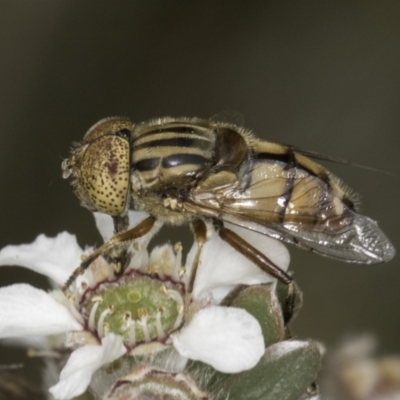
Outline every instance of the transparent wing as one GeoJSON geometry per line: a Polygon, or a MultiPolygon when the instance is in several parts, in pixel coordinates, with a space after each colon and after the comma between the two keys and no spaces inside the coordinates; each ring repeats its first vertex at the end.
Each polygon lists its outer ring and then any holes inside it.
{"type": "Polygon", "coordinates": [[[335,259],[357,263],[376,263],[388,261],[394,256],[396,250],[374,221],[367,217],[353,212],[341,199],[341,194],[334,191],[328,183],[302,170],[295,171],[285,168],[285,165],[273,161],[247,165],[237,174],[227,171],[212,174],[193,190],[187,206],[195,212],[241,226],[335,259]]]}
{"type": "Polygon", "coordinates": [[[320,233],[290,224],[282,227],[282,231],[293,238],[297,240],[300,245],[323,255],[349,262],[370,264],[375,263],[387,262],[393,258],[395,254],[395,249],[387,237],[373,220],[363,215],[353,213],[352,223],[345,229],[341,232],[335,233],[320,233]]]}
{"type": "Polygon", "coordinates": [[[326,161],[349,166],[371,171],[381,173],[388,175],[394,175],[387,171],[377,168],[366,165],[359,164],[355,162],[337,157],[335,157],[317,152],[305,149],[295,146],[285,145],[289,147],[294,150],[294,151],[312,159],[326,161]]]}

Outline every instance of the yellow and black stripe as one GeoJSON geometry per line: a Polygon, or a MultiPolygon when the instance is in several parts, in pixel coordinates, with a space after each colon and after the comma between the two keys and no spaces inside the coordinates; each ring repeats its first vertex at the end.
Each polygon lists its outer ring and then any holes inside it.
{"type": "Polygon", "coordinates": [[[188,177],[192,181],[193,177],[206,168],[211,164],[214,154],[215,134],[208,126],[189,122],[181,121],[167,122],[162,120],[154,124],[145,124],[137,126],[133,131],[132,146],[132,164],[133,170],[139,172],[144,189],[146,184],[153,185],[155,181],[161,181],[164,183],[180,183],[188,177]]]}
{"type": "Polygon", "coordinates": [[[257,145],[253,148],[251,160],[251,178],[247,184],[248,197],[254,199],[252,212],[263,214],[265,218],[275,223],[291,223],[311,227],[318,231],[339,231],[350,224],[352,219],[352,212],[356,210],[358,200],[356,195],[346,188],[337,177],[332,174],[323,167],[295,151],[291,147],[267,142],[258,141],[257,145]]]}

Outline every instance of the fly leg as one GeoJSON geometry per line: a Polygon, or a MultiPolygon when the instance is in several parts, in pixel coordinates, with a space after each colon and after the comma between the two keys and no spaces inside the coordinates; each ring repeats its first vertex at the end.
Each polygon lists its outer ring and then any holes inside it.
{"type": "Polygon", "coordinates": [[[288,294],[283,310],[283,317],[286,325],[292,317],[295,310],[295,303],[296,293],[295,284],[292,277],[276,265],[263,254],[234,232],[219,223],[217,228],[220,238],[232,246],[232,247],[267,273],[277,279],[284,284],[288,286],[288,294]]]}
{"type": "Polygon", "coordinates": [[[189,305],[194,286],[194,283],[196,275],[200,260],[201,253],[204,245],[207,239],[207,227],[203,220],[197,219],[191,223],[191,225],[195,240],[198,246],[193,262],[188,282],[185,302],[187,306],[189,305]]]}
{"type": "MultiPolygon", "coordinates": [[[[63,291],[66,292],[70,285],[74,282],[76,278],[84,272],[95,259],[106,252],[108,252],[116,246],[123,244],[129,243],[136,239],[141,237],[148,233],[153,227],[155,223],[155,218],[150,216],[131,229],[118,233],[112,237],[109,241],[105,243],[97,249],[84,260],[81,264],[72,274],[62,288],[63,291]]],[[[115,256],[118,261],[119,256],[115,256]]]]}
{"type": "MultiPolygon", "coordinates": [[[[131,258],[131,255],[128,250],[130,245],[129,241],[120,243],[118,246],[113,246],[108,250],[104,252],[103,256],[109,264],[113,266],[114,272],[116,276],[119,276],[125,269],[129,263],[131,258]]],[[[123,214],[115,217],[113,217],[114,227],[114,235],[127,231],[129,227],[129,218],[127,212],[123,214]]]]}

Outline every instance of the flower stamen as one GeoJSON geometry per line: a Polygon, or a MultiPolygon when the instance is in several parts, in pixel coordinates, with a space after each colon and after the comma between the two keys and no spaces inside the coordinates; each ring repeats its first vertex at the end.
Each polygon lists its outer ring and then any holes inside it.
{"type": "Polygon", "coordinates": [[[167,335],[166,334],[163,328],[161,320],[161,311],[159,310],[156,314],[156,322],[157,336],[158,340],[161,340],[165,339],[167,335]]]}
{"type": "Polygon", "coordinates": [[[176,303],[178,314],[177,318],[172,328],[172,330],[174,330],[181,326],[183,320],[184,312],[184,302],[182,297],[180,293],[174,290],[169,289],[171,290],[167,290],[168,295],[173,299],[176,303]]]}
{"type": "Polygon", "coordinates": [[[136,321],[132,319],[129,322],[129,339],[128,344],[131,346],[135,346],[137,342],[136,339],[136,321]]]}
{"type": "Polygon", "coordinates": [[[103,327],[104,335],[108,333],[110,330],[110,324],[108,322],[104,322],[103,327]]]}
{"type": "Polygon", "coordinates": [[[92,300],[95,304],[92,306],[89,317],[88,321],[88,325],[89,329],[93,331],[95,328],[95,316],[98,306],[101,304],[102,300],[102,299],[95,296],[92,300]]]}
{"type": "Polygon", "coordinates": [[[112,314],[114,310],[114,306],[110,305],[112,306],[110,306],[102,312],[99,318],[97,326],[97,331],[100,338],[104,337],[105,331],[105,325],[104,321],[106,317],[108,314],[112,314]]]}
{"type": "Polygon", "coordinates": [[[139,323],[139,324],[143,332],[144,338],[146,343],[149,343],[151,340],[151,338],[148,325],[147,323],[148,319],[148,315],[147,314],[141,316],[139,321],[136,322],[139,323]]]}
{"type": "Polygon", "coordinates": [[[174,330],[178,328],[182,325],[183,317],[184,319],[184,306],[182,305],[177,305],[178,315],[176,320],[172,328],[172,330],[174,330]]]}
{"type": "Polygon", "coordinates": [[[72,315],[76,318],[79,323],[84,324],[84,322],[85,322],[83,317],[77,309],[75,304],[73,301],[69,301],[68,304],[68,308],[72,315]]]}
{"type": "Polygon", "coordinates": [[[167,289],[164,287],[166,291],[164,292],[169,295],[169,297],[173,299],[178,305],[182,305],[183,307],[184,302],[182,297],[180,293],[176,291],[171,289],[167,289]]]}

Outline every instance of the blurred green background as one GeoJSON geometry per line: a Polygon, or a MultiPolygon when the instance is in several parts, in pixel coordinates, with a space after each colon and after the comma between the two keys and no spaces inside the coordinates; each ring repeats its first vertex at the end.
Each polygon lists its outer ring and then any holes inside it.
{"type": "MultiPolygon", "coordinates": [[[[264,139],[291,144],[387,171],[392,175],[333,164],[327,166],[363,196],[363,212],[378,222],[399,249],[400,94],[400,5],[398,1],[347,0],[343,1],[163,1],[1,0],[0,5],[0,154],[1,222],[0,245],[30,243],[40,232],[52,236],[63,230],[75,233],[81,245],[101,243],[89,212],[80,207],[67,182],[61,179],[60,161],[68,155],[71,142],[80,140],[92,123],[106,116],[123,115],[139,121],[162,116],[189,116],[208,117],[227,108],[244,114],[247,126],[264,139]]],[[[331,347],[348,334],[372,332],[379,336],[382,353],[395,353],[400,351],[399,285],[400,271],[398,258],[385,265],[355,266],[323,258],[291,247],[291,268],[305,296],[304,306],[294,324],[293,333],[300,338],[316,338],[331,347]]],[[[24,281],[47,287],[45,279],[23,269],[2,267],[0,271],[0,285],[24,281]]],[[[0,364],[25,361],[23,350],[1,350],[0,364]]],[[[27,376],[32,373],[26,368],[20,371],[27,376]]],[[[174,242],[180,238],[166,234],[174,242]]]]}

